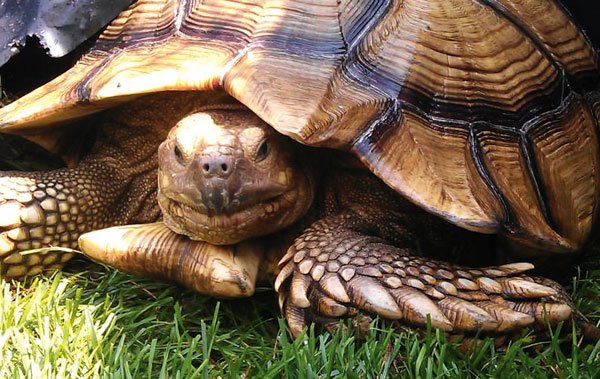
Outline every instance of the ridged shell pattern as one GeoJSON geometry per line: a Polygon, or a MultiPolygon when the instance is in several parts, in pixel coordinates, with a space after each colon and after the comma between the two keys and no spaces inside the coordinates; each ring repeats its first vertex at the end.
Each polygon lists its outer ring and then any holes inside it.
{"type": "Polygon", "coordinates": [[[0,111],[0,125],[7,131],[33,128],[90,113],[145,93],[167,90],[208,90],[222,87],[281,132],[307,144],[354,151],[379,177],[416,204],[458,225],[481,232],[499,232],[516,241],[549,251],[571,251],[580,247],[590,233],[598,203],[599,173],[597,128],[598,108],[598,58],[590,43],[558,3],[552,0],[312,0],[247,1],[139,0],[108,27],[95,48],[68,73],[0,111]]]}

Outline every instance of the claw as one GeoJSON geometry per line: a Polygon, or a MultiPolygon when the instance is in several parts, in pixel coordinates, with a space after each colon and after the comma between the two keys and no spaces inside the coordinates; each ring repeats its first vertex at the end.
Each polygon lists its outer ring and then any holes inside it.
{"type": "Polygon", "coordinates": [[[324,293],[316,292],[311,297],[316,304],[317,312],[327,317],[336,318],[342,317],[348,313],[348,308],[323,294],[324,293]]]}
{"type": "Polygon", "coordinates": [[[280,292],[281,285],[291,276],[294,270],[294,266],[293,262],[288,262],[281,270],[277,276],[275,281],[274,286],[276,292],[280,292]]]}
{"type": "Polygon", "coordinates": [[[428,315],[432,326],[446,331],[453,331],[453,325],[434,302],[428,297],[417,290],[407,287],[401,288],[389,291],[404,314],[404,317],[408,322],[419,325],[426,325],[427,320],[428,315]]]}
{"type": "Polygon", "coordinates": [[[403,313],[385,287],[384,287],[376,280],[370,277],[362,276],[357,276],[347,284],[349,292],[352,297],[352,302],[362,308],[368,311],[390,319],[399,319],[404,317],[403,313]]]}
{"type": "Polygon", "coordinates": [[[280,267],[285,264],[289,262],[294,256],[296,252],[296,250],[293,246],[289,248],[284,256],[279,260],[278,265],[280,267]]]}
{"type": "Polygon", "coordinates": [[[573,310],[569,305],[560,303],[527,302],[509,302],[506,303],[513,309],[519,312],[528,314],[533,317],[538,325],[546,326],[548,322],[552,325],[558,324],[558,322],[566,320],[571,317],[573,310]]]}
{"type": "Polygon", "coordinates": [[[536,320],[531,315],[516,311],[508,307],[499,305],[500,304],[490,301],[484,301],[482,302],[477,302],[476,305],[491,314],[499,323],[499,324],[495,331],[498,332],[504,332],[512,330],[517,330],[531,324],[536,320]]]}
{"type": "Polygon", "coordinates": [[[310,285],[312,282],[311,278],[305,275],[299,273],[295,273],[292,278],[290,292],[290,300],[294,306],[301,308],[306,308],[310,307],[310,302],[308,299],[307,295],[310,285]]]}
{"type": "Polygon", "coordinates": [[[130,225],[98,230],[81,236],[79,242],[84,253],[93,259],[128,273],[174,281],[200,293],[224,297],[245,297],[253,294],[263,252],[262,244],[251,241],[242,242],[236,246],[214,245],[199,241],[194,241],[174,233],[161,222],[152,224],[130,225]]]}
{"type": "Polygon", "coordinates": [[[534,269],[534,265],[530,263],[524,262],[520,262],[516,263],[506,264],[496,267],[500,270],[502,271],[508,275],[514,275],[523,273],[530,270],[534,269]]]}
{"type": "Polygon", "coordinates": [[[284,304],[284,308],[283,310],[284,316],[290,329],[291,334],[295,337],[301,334],[305,327],[307,323],[306,312],[304,309],[298,308],[294,306],[288,300],[284,304]]]}
{"type": "Polygon", "coordinates": [[[464,278],[457,278],[453,283],[457,289],[467,290],[474,291],[479,290],[479,286],[474,282],[468,279],[464,278]]]}
{"type": "Polygon", "coordinates": [[[326,274],[320,282],[321,287],[326,294],[335,300],[341,303],[347,303],[352,302],[346,291],[339,278],[337,274],[326,274]]]}
{"type": "Polygon", "coordinates": [[[284,307],[284,305],[288,297],[288,292],[286,291],[278,291],[278,303],[279,309],[283,311],[284,307]]]}
{"type": "Polygon", "coordinates": [[[311,321],[318,325],[322,327],[331,334],[335,334],[340,328],[344,332],[347,328],[345,324],[340,322],[340,320],[336,318],[331,317],[333,318],[318,316],[316,316],[311,319],[311,321]]]}
{"type": "Polygon", "coordinates": [[[515,278],[502,278],[497,281],[501,284],[503,294],[520,298],[537,298],[556,295],[557,291],[554,289],[537,283],[515,278]]]}
{"type": "Polygon", "coordinates": [[[438,302],[438,304],[444,313],[452,323],[456,330],[469,331],[478,331],[476,330],[492,331],[497,329],[499,325],[498,321],[491,315],[483,309],[474,304],[455,297],[446,297],[446,298],[438,302]]]}
{"type": "Polygon", "coordinates": [[[490,278],[484,277],[479,277],[478,279],[477,277],[477,282],[480,286],[481,290],[487,294],[497,294],[502,293],[502,285],[496,281],[490,278]]]}

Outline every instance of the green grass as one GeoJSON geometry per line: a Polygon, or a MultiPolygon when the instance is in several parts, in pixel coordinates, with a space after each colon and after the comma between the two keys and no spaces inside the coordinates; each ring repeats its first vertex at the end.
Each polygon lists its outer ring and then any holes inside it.
{"type": "MultiPolygon", "coordinates": [[[[274,293],[265,287],[252,299],[219,302],[170,285],[133,277],[87,262],[79,262],[63,273],[21,284],[2,283],[0,295],[0,378],[24,377],[41,378],[234,378],[246,377],[267,378],[291,377],[306,378],[381,378],[400,375],[407,378],[455,377],[534,378],[554,377],[565,378],[600,378],[600,344],[581,344],[570,337],[560,339],[556,336],[545,342],[534,342],[526,335],[512,343],[505,351],[496,350],[491,339],[484,340],[478,347],[462,352],[458,343],[449,342],[441,332],[429,331],[420,336],[415,333],[401,333],[374,325],[372,333],[365,339],[355,336],[351,330],[334,334],[309,332],[295,340],[290,339],[280,318],[274,293]]],[[[600,273],[596,270],[577,282],[576,300],[583,312],[597,320],[599,315],[600,273]]]]}
{"type": "MultiPolygon", "coordinates": [[[[0,283],[0,378],[236,378],[245,377],[268,378],[370,378],[401,377],[410,378],[467,377],[516,378],[600,378],[600,344],[582,344],[577,339],[555,335],[546,341],[536,341],[526,334],[503,349],[496,349],[492,340],[488,339],[465,351],[459,343],[449,342],[441,332],[430,330],[420,334],[400,332],[375,324],[366,340],[357,336],[351,330],[334,334],[309,332],[295,340],[290,339],[280,317],[275,296],[271,289],[263,288],[251,299],[219,302],[170,285],[147,279],[135,278],[95,264],[79,261],[64,272],[48,277],[40,277],[26,283],[0,283]]],[[[599,253],[595,252],[582,266],[586,268],[572,285],[578,309],[597,323],[600,318],[600,274],[599,253]]],[[[5,146],[0,162],[0,167],[22,168],[23,157],[12,141],[1,140],[5,146]]],[[[562,328],[568,330],[573,326],[565,324],[562,328]]]]}

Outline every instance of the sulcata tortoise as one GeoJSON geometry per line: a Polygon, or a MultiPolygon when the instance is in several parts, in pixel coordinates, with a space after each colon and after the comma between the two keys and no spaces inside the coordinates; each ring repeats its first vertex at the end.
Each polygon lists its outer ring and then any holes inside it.
{"type": "MultiPolygon", "coordinates": [[[[579,251],[592,234],[598,199],[598,159],[597,120],[600,109],[597,56],[590,43],[558,3],[551,0],[511,1],[507,0],[303,1],[138,1],[118,17],[104,32],[94,47],[71,70],[0,111],[0,131],[23,135],[47,148],[64,154],[71,167],[50,173],[2,173],[0,180],[0,227],[4,228],[0,240],[5,276],[31,275],[69,258],[50,255],[46,257],[17,255],[15,251],[51,245],[75,246],[79,234],[111,225],[149,222],[157,219],[154,149],[167,133],[155,130],[172,116],[165,98],[181,106],[175,95],[141,99],[133,107],[103,115],[94,146],[86,156],[64,150],[62,142],[73,133],[80,133],[83,117],[155,92],[224,90],[278,131],[306,145],[334,148],[355,154],[365,166],[400,195],[430,213],[457,226],[476,232],[496,234],[506,250],[523,257],[555,257],[579,251]]],[[[430,298],[473,292],[447,307],[456,317],[449,323],[467,329],[460,321],[468,308],[481,316],[471,326],[503,324],[508,302],[496,301],[487,312],[468,306],[507,287],[505,296],[552,296],[558,291],[526,278],[513,278],[504,285],[487,277],[517,274],[531,266],[520,264],[493,269],[475,282],[468,271],[430,273],[439,264],[411,256],[415,271],[411,284],[403,282],[399,292],[429,291],[430,298]],[[452,273],[457,293],[429,283],[432,279],[444,282],[452,273]],[[498,314],[497,323],[485,317],[498,314]]],[[[355,307],[392,317],[376,300],[365,300],[373,280],[368,279],[352,289],[340,271],[320,278],[335,277],[331,294],[306,271],[318,266],[295,242],[290,249],[278,281],[292,296],[282,295],[286,316],[292,325],[301,325],[306,317],[327,323],[332,312],[341,312],[331,299],[349,309],[355,307]],[[353,294],[349,302],[343,295],[342,289],[353,294]],[[310,289],[310,296],[301,297],[302,289],[310,289]],[[322,302],[330,313],[320,312],[322,302]]],[[[440,328],[450,328],[421,295],[409,306],[395,298],[403,317],[418,324],[429,313],[440,328]]],[[[197,104],[188,104],[190,113],[221,102],[206,94],[197,104]]],[[[323,238],[347,238],[325,222],[310,227],[328,231],[323,238]]],[[[555,304],[557,319],[569,317],[562,300],[555,304]]],[[[256,250],[250,242],[239,245],[251,252],[256,250]]],[[[378,256],[368,247],[367,259],[378,256]]],[[[379,277],[372,271],[359,277],[379,277]]]]}
{"type": "MultiPolygon", "coordinates": [[[[510,264],[492,268],[470,269],[416,256],[415,252],[431,252],[447,249],[449,241],[466,237],[467,232],[432,216],[408,202],[349,157],[325,149],[311,150],[288,140],[247,109],[231,104],[210,104],[181,117],[158,150],[158,200],[165,223],[114,227],[84,234],[80,239],[80,247],[90,257],[127,272],[175,281],[202,293],[220,296],[250,296],[258,278],[279,272],[275,285],[283,312],[293,334],[298,335],[309,321],[335,328],[341,317],[355,316],[361,311],[421,326],[426,325],[428,315],[432,326],[454,332],[490,331],[500,333],[509,332],[535,322],[539,325],[566,319],[571,313],[568,297],[551,281],[519,275],[533,266],[524,263],[510,264]],[[272,264],[280,259],[279,268],[272,264]]],[[[182,104],[198,103],[188,96],[181,100],[182,104]]],[[[361,326],[371,318],[360,314],[361,326]]]]}

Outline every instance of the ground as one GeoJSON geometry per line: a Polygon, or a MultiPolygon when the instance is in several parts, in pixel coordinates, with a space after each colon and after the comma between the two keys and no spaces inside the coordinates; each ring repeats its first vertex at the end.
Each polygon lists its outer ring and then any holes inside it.
{"type": "MultiPolygon", "coordinates": [[[[412,333],[401,333],[375,323],[372,333],[365,340],[349,332],[317,334],[311,331],[295,340],[290,340],[278,311],[274,291],[262,287],[254,298],[241,300],[219,301],[201,296],[174,286],[134,277],[79,259],[64,272],[50,277],[37,278],[25,284],[2,283],[0,295],[0,377],[136,378],[140,377],[165,378],[247,377],[266,378],[276,377],[321,378],[379,378],[400,376],[410,378],[448,377],[541,378],[600,377],[600,344],[579,344],[578,340],[553,338],[546,342],[535,342],[526,334],[503,351],[494,348],[491,340],[484,340],[480,346],[462,351],[458,343],[449,342],[440,332],[430,331],[423,336],[412,333]]],[[[600,314],[597,304],[600,298],[600,271],[589,271],[576,281],[575,298],[581,310],[597,321],[600,314]]]]}
{"type": "MultiPolygon", "coordinates": [[[[495,348],[491,339],[485,340],[478,346],[467,349],[436,331],[421,334],[396,331],[377,322],[366,340],[351,332],[316,334],[312,330],[295,340],[290,339],[278,309],[276,295],[270,287],[261,287],[252,299],[217,301],[168,284],[130,276],[90,262],[81,257],[67,267],[65,271],[49,277],[39,277],[24,283],[1,283],[0,308],[0,377],[105,378],[167,377],[171,378],[214,377],[369,378],[401,375],[405,377],[489,377],[600,377],[600,344],[586,344],[576,339],[556,336],[545,342],[537,342],[527,333],[504,350],[495,348]]],[[[589,251],[571,280],[567,279],[579,309],[597,324],[600,318],[600,250],[596,248],[589,251]]],[[[21,148],[4,140],[3,155],[4,165],[27,165],[21,148]]],[[[562,330],[570,330],[572,325],[564,324],[562,330]]]]}
{"type": "MultiPolygon", "coordinates": [[[[63,272],[49,277],[39,277],[24,283],[0,282],[0,377],[105,378],[171,378],[218,377],[379,378],[400,376],[410,378],[451,377],[538,378],[600,377],[600,344],[585,344],[575,338],[555,336],[544,342],[536,341],[527,333],[504,349],[495,348],[491,339],[486,339],[470,349],[450,341],[440,332],[428,331],[423,334],[398,332],[375,321],[370,335],[365,339],[349,332],[316,334],[313,330],[291,341],[279,312],[275,294],[270,287],[260,288],[252,299],[219,301],[201,296],[175,286],[130,276],[79,258],[63,272]]],[[[574,272],[573,280],[566,280],[580,310],[597,325],[600,317],[600,249],[592,249],[574,272]]],[[[23,158],[47,162],[27,147],[25,154],[11,142],[0,136],[0,168],[15,167],[30,169],[23,158]]],[[[560,328],[570,331],[572,324],[564,324],[560,328]]],[[[54,167],[58,162],[49,162],[43,168],[54,167]]]]}

